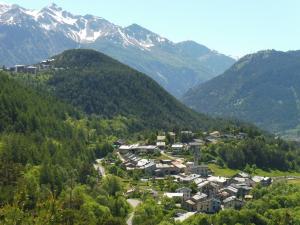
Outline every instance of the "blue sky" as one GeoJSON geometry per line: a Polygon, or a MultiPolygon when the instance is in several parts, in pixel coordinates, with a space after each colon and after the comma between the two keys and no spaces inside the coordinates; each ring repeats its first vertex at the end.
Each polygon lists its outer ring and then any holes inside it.
{"type": "Polygon", "coordinates": [[[139,24],[176,42],[187,40],[194,40],[211,48],[223,53],[234,56],[240,56],[260,50],[264,49],[291,50],[300,49],[300,0],[147,0],[86,0],[82,1],[62,0],[51,1],[43,0],[3,0],[8,3],[15,3],[27,8],[39,9],[54,2],[66,10],[76,14],[93,14],[104,18],[119,25],[125,26],[135,23],[139,24]]]}

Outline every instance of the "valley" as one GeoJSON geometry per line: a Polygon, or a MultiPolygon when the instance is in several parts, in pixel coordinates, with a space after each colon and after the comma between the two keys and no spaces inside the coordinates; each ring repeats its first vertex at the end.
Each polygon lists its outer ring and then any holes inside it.
{"type": "MultiPolygon", "coordinates": [[[[9,224],[17,219],[10,216],[12,211],[19,210],[18,218],[28,224],[40,223],[50,217],[58,224],[80,223],[97,224],[184,224],[190,221],[210,221],[216,224],[224,224],[223,214],[229,221],[254,220],[253,203],[258,210],[260,206],[268,210],[269,215],[260,215],[261,220],[271,223],[274,219],[273,205],[261,206],[260,199],[269,198],[267,193],[274,193],[274,198],[281,196],[280,190],[287,190],[292,202],[288,206],[280,205],[278,210],[284,212],[289,207],[289,215],[297,215],[297,196],[293,196],[299,177],[299,147],[294,143],[284,141],[251,125],[232,120],[216,119],[194,112],[179,102],[144,74],[138,72],[99,52],[81,49],[67,51],[50,59],[28,67],[19,67],[0,72],[2,88],[0,93],[1,135],[2,150],[0,157],[2,168],[1,188],[2,192],[1,201],[5,203],[1,208],[1,217],[9,224]],[[130,203],[132,199],[141,203],[134,207],[130,203]],[[20,197],[11,199],[12,194],[20,197]],[[42,209],[39,204],[47,204],[42,209]],[[24,204],[23,209],[17,204],[24,204]],[[22,197],[22,193],[26,193],[26,197],[22,197]],[[9,175],[4,171],[10,171],[9,175]]],[[[292,217],[291,221],[296,222],[298,218],[292,217]]]]}
{"type": "Polygon", "coordinates": [[[233,4],[223,1],[137,1],[60,1],[61,7],[46,0],[32,1],[8,0],[0,3],[0,224],[7,225],[294,225],[300,224],[300,56],[298,41],[300,34],[295,27],[299,17],[299,2],[253,1],[237,1],[233,4]]]}

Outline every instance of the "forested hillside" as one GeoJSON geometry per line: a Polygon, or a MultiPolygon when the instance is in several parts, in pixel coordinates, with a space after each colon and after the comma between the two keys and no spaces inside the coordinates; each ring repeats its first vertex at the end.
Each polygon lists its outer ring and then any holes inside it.
{"type": "Polygon", "coordinates": [[[111,58],[101,53],[91,50],[69,50],[55,57],[53,64],[56,68],[62,68],[55,72],[53,72],[46,85],[52,89],[55,96],[81,109],[88,114],[96,114],[106,118],[111,118],[120,115],[136,120],[135,126],[132,130],[153,129],[195,129],[224,128],[232,123],[225,121],[212,119],[204,115],[195,112],[189,109],[178,101],[159,86],[155,81],[143,74],[126,66],[111,58]]]}
{"type": "Polygon", "coordinates": [[[199,112],[217,116],[234,117],[244,121],[254,123],[261,128],[288,137],[298,139],[300,104],[299,106],[300,86],[299,72],[300,70],[300,51],[282,52],[271,50],[269,51],[263,51],[243,57],[233,66],[223,74],[197,87],[190,90],[183,99],[186,104],[199,112]]]}
{"type": "Polygon", "coordinates": [[[123,219],[127,214],[128,206],[124,198],[116,192],[123,190],[118,178],[108,177],[101,182],[97,184],[97,175],[92,166],[96,156],[109,151],[109,147],[102,141],[94,139],[95,148],[89,145],[93,139],[89,135],[89,127],[77,126],[79,119],[83,121],[82,115],[75,109],[48,96],[42,95],[21,86],[1,72],[0,77],[0,200],[0,224],[7,224],[104,224],[108,223],[123,224],[123,219]],[[115,185],[115,189],[111,190],[111,185],[115,185]]]}

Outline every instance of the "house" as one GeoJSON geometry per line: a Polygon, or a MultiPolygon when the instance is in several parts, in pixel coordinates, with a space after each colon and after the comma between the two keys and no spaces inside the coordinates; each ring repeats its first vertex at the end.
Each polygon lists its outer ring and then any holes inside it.
{"type": "Polygon", "coordinates": [[[190,188],[186,187],[184,187],[176,189],[176,192],[179,193],[183,193],[183,200],[187,200],[190,199],[192,190],[190,188]]]}
{"type": "Polygon", "coordinates": [[[155,174],[156,176],[160,176],[173,175],[180,173],[179,172],[178,168],[173,165],[169,164],[158,163],[157,165],[156,163],[156,167],[155,174]]]}
{"type": "Polygon", "coordinates": [[[121,145],[118,150],[119,150],[119,151],[121,154],[125,154],[129,152],[134,152],[133,150],[137,148],[139,145],[140,144],[134,144],[132,145],[121,145]]]}
{"type": "Polygon", "coordinates": [[[25,68],[25,71],[26,73],[35,74],[37,73],[37,67],[33,66],[29,66],[25,68]]]}
{"type": "Polygon", "coordinates": [[[150,154],[151,154],[159,152],[159,148],[157,146],[153,145],[149,145],[145,146],[139,146],[134,149],[139,153],[150,154]]]}
{"type": "Polygon", "coordinates": [[[221,201],[219,199],[212,197],[214,198],[210,198],[203,201],[198,202],[197,205],[197,210],[198,212],[211,213],[215,213],[219,211],[221,207],[221,201]]]}
{"type": "Polygon", "coordinates": [[[200,177],[195,179],[194,178],[194,182],[198,187],[198,183],[199,184],[203,182],[207,180],[205,179],[200,177]]]}
{"type": "Polygon", "coordinates": [[[153,174],[156,168],[156,164],[153,162],[149,162],[148,164],[144,165],[144,168],[143,166],[145,173],[149,174],[153,174]]]}
{"type": "Polygon", "coordinates": [[[196,183],[197,186],[199,191],[202,192],[202,189],[207,185],[211,182],[203,179],[203,181],[199,182],[197,181],[201,181],[197,179],[195,183],[196,183]]]}
{"type": "Polygon", "coordinates": [[[271,185],[272,181],[273,180],[269,177],[255,176],[253,177],[252,178],[252,179],[256,184],[259,183],[263,186],[267,186],[271,185]]]}
{"type": "Polygon", "coordinates": [[[203,182],[197,185],[199,192],[200,190],[203,194],[204,193],[210,197],[214,197],[217,196],[218,193],[220,189],[220,186],[218,184],[208,181],[204,181],[206,182],[203,182]]]}
{"type": "Polygon", "coordinates": [[[187,143],[191,141],[192,140],[194,135],[192,131],[182,131],[180,132],[181,136],[181,140],[183,143],[187,143]]]}
{"type": "Polygon", "coordinates": [[[227,192],[223,190],[224,191],[220,191],[217,195],[220,200],[223,200],[231,196],[230,195],[228,192],[227,192]]]}
{"type": "Polygon", "coordinates": [[[239,200],[236,196],[233,196],[229,197],[224,200],[223,201],[224,208],[228,208],[239,209],[244,205],[244,203],[240,198],[239,200]]]}
{"type": "MultiPolygon", "coordinates": [[[[199,192],[196,193],[196,194],[192,196],[191,200],[197,204],[202,201],[206,200],[208,196],[206,194],[199,192]]],[[[198,209],[196,210],[199,211],[198,209]]],[[[198,204],[197,207],[198,208],[198,204]]]]}
{"type": "Polygon", "coordinates": [[[171,164],[178,168],[179,172],[182,173],[184,172],[186,167],[181,161],[176,160],[171,162],[171,163],[173,163],[171,164]]]}
{"type": "Polygon", "coordinates": [[[181,133],[180,131],[181,135],[188,135],[192,136],[193,134],[193,132],[191,131],[181,131],[181,133]]]}
{"type": "Polygon", "coordinates": [[[164,142],[166,140],[166,136],[157,136],[157,141],[160,142],[164,142]]]}
{"type": "Polygon", "coordinates": [[[251,187],[245,183],[241,183],[237,184],[231,184],[230,186],[237,189],[238,191],[237,196],[240,197],[244,197],[244,196],[249,194],[252,189],[252,187],[251,187]]]}
{"type": "Polygon", "coordinates": [[[193,201],[190,199],[184,202],[184,208],[186,208],[186,210],[190,212],[194,212],[197,211],[197,204],[193,201]]]}
{"type": "Polygon", "coordinates": [[[166,192],[165,194],[164,192],[164,197],[170,198],[173,199],[182,201],[183,199],[184,194],[182,193],[176,193],[166,192]]]}
{"type": "Polygon", "coordinates": [[[219,131],[214,131],[210,133],[209,132],[209,136],[213,138],[216,138],[217,139],[221,137],[221,135],[219,131]]]}
{"type": "Polygon", "coordinates": [[[205,141],[208,143],[212,144],[216,144],[220,141],[218,139],[210,137],[206,137],[208,138],[205,138],[205,141]]]}
{"type": "Polygon", "coordinates": [[[164,164],[171,164],[172,162],[172,160],[168,159],[161,159],[160,162],[164,164]]]}
{"type": "Polygon", "coordinates": [[[15,69],[14,72],[19,73],[25,73],[26,71],[25,69],[25,65],[15,65],[14,68],[15,69]]]}
{"type": "Polygon", "coordinates": [[[166,145],[166,142],[161,141],[157,141],[159,142],[156,142],[156,146],[160,149],[165,149],[166,145]]]}
{"type": "Polygon", "coordinates": [[[169,135],[170,141],[171,143],[175,143],[176,141],[176,134],[173,132],[168,132],[168,137],[169,135]]]}
{"type": "Polygon", "coordinates": [[[187,176],[188,175],[183,175],[179,176],[178,180],[183,183],[190,183],[194,181],[196,179],[200,177],[200,175],[196,174],[190,174],[187,176]]]}
{"type": "Polygon", "coordinates": [[[253,195],[245,195],[244,199],[247,201],[249,201],[253,199],[253,195]]]}
{"type": "Polygon", "coordinates": [[[197,144],[204,145],[205,144],[204,140],[200,139],[193,139],[194,143],[199,143],[197,144]]]}
{"type": "Polygon", "coordinates": [[[217,184],[221,187],[224,187],[227,183],[227,179],[229,179],[224,177],[218,176],[211,176],[206,179],[209,181],[217,184]]]}
{"type": "Polygon", "coordinates": [[[251,177],[250,174],[246,173],[241,171],[242,172],[240,172],[234,176],[232,177],[246,178],[250,178],[251,177]]]}
{"type": "Polygon", "coordinates": [[[203,177],[207,177],[209,173],[209,169],[207,165],[203,164],[199,165],[195,164],[195,162],[187,162],[186,164],[186,168],[185,173],[188,174],[198,174],[202,176],[203,177]]]}
{"type": "Polygon", "coordinates": [[[225,192],[229,193],[230,196],[238,196],[238,189],[231,186],[228,186],[220,190],[220,192],[225,192]]]}
{"type": "Polygon", "coordinates": [[[184,152],[185,148],[184,144],[180,143],[176,143],[171,146],[172,154],[182,154],[184,152]]]}
{"type": "Polygon", "coordinates": [[[234,184],[243,185],[252,186],[256,183],[251,179],[249,178],[233,177],[232,177],[229,181],[230,184],[234,184]]]}
{"type": "Polygon", "coordinates": [[[123,145],[125,145],[126,142],[124,140],[120,139],[114,142],[114,144],[115,146],[119,147],[123,145]]]}

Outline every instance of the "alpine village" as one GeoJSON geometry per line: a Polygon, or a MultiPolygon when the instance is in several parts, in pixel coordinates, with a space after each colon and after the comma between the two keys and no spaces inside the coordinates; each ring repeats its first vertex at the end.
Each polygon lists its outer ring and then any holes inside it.
{"type": "Polygon", "coordinates": [[[299,51],[281,52],[273,50],[266,50],[245,56],[237,60],[209,49],[195,42],[190,41],[175,43],[136,24],[126,27],[116,25],[100,17],[88,15],[84,16],[74,15],[53,4],[40,10],[30,10],[17,5],[0,3],[0,86],[0,224],[11,225],[51,224],[82,225],[247,225],[279,225],[300,224],[300,158],[299,129],[300,57],[299,51]],[[268,85],[258,87],[252,76],[265,81],[268,85]],[[206,60],[200,61],[196,57],[188,54],[191,49],[206,60]],[[189,77],[181,68],[191,71],[189,77]],[[249,89],[237,87],[240,83],[249,89]],[[275,106],[273,101],[277,101],[280,106],[275,106]]]}

